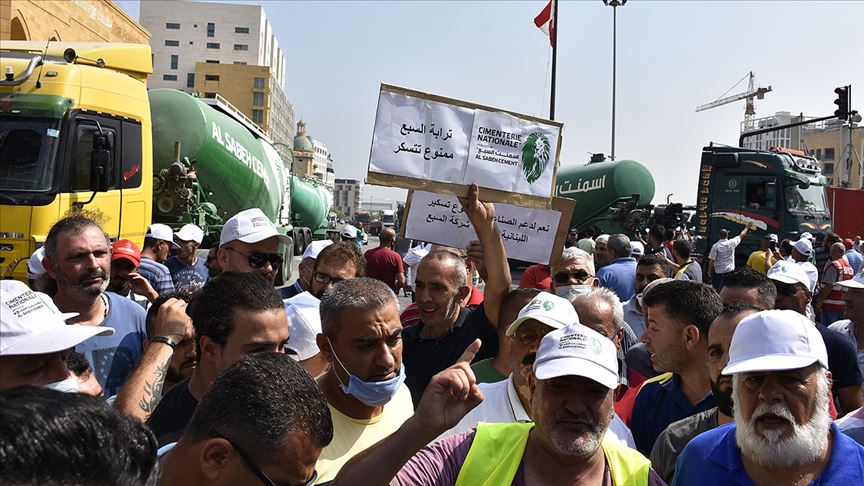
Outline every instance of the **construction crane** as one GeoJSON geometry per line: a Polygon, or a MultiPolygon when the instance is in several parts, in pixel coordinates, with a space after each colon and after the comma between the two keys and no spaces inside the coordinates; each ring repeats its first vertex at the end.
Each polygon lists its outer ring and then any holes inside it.
{"type": "Polygon", "coordinates": [[[751,71],[740,80],[716,100],[712,102],[698,106],[695,111],[698,112],[703,111],[734,102],[746,98],[745,115],[744,119],[745,123],[745,131],[753,128],[753,121],[755,117],[754,98],[762,100],[766,93],[772,91],[772,87],[770,85],[766,88],[761,87],[755,88],[755,74],[751,71]],[[749,78],[748,87],[747,91],[729,96],[724,96],[730,91],[740,84],[743,80],[749,78]]]}

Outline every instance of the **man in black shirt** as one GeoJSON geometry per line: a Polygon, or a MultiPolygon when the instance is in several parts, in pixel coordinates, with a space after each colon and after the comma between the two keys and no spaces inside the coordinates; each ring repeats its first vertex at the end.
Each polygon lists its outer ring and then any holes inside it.
{"type": "Polygon", "coordinates": [[[283,302],[269,280],[256,273],[225,272],[207,284],[192,300],[187,308],[187,312],[192,319],[197,347],[197,365],[190,378],[172,387],[159,403],[147,422],[155,434],[160,447],[179,438],[182,434],[200,400],[219,373],[245,355],[263,352],[282,352],[289,336],[283,302]]]}
{"type": "Polygon", "coordinates": [[[470,288],[466,283],[467,268],[460,257],[449,251],[432,251],[419,264],[415,281],[415,299],[422,322],[405,330],[403,334],[404,349],[403,360],[406,371],[406,382],[416,406],[432,376],[454,364],[468,346],[478,337],[483,343],[474,360],[480,360],[496,356],[498,345],[496,326],[501,302],[509,289],[511,279],[503,242],[495,224],[494,206],[479,201],[479,189],[473,183],[469,189],[469,198],[459,200],[477,234],[482,252],[475,252],[469,247],[468,255],[474,262],[486,282],[484,303],[473,310],[462,308],[459,304],[468,294],[470,288]]]}

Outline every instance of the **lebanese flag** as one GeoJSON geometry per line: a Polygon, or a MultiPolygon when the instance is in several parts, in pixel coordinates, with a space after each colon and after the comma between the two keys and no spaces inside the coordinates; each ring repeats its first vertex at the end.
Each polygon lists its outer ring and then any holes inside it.
{"type": "Polygon", "coordinates": [[[553,21],[555,9],[557,9],[557,0],[551,0],[534,20],[535,25],[545,34],[549,36],[552,47],[555,47],[555,26],[553,21]]]}

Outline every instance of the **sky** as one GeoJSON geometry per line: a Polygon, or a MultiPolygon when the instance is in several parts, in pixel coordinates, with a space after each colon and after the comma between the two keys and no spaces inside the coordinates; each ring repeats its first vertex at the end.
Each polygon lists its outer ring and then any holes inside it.
{"type": "MultiPolygon", "coordinates": [[[[755,102],[757,119],[781,111],[820,117],[834,113],[835,86],[853,85],[853,107],[863,111],[864,73],[864,1],[662,1],[632,0],[617,9],[617,70],[616,159],[637,159],[653,173],[656,187],[654,204],[662,203],[671,192],[673,201],[694,204],[701,148],[711,142],[736,145],[745,105],[743,100],[697,114],[694,107],[717,99],[752,70],[759,86],[771,85],[774,90],[755,102]]],[[[294,106],[295,118],[306,120],[309,134],[326,144],[331,153],[337,178],[363,179],[366,174],[380,83],[387,83],[535,116],[549,117],[551,50],[548,39],[532,22],[547,1],[530,1],[337,2],[270,1],[250,2],[263,6],[287,59],[285,92],[294,106]]],[[[556,120],[564,123],[560,165],[584,165],[592,153],[611,153],[612,44],[613,9],[596,0],[560,2],[558,38],[556,120]]],[[[404,200],[406,190],[366,186],[363,198],[404,200]]],[[[114,1],[137,20],[139,1],[114,1]]],[[[728,94],[746,91],[746,80],[728,94]]]]}

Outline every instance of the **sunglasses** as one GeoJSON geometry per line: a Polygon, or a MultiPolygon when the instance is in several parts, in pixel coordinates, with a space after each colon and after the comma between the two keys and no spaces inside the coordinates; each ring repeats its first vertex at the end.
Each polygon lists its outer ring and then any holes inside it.
{"type": "Polygon", "coordinates": [[[344,279],[333,277],[329,275],[319,272],[315,272],[312,277],[318,282],[325,285],[330,283],[335,284],[344,280],[344,279]]]}
{"type": "Polygon", "coordinates": [[[559,272],[555,274],[553,278],[556,283],[566,283],[572,278],[579,282],[583,282],[589,278],[593,277],[593,276],[584,271],[579,271],[577,272],[559,272]]]}
{"type": "Polygon", "coordinates": [[[256,269],[264,267],[269,262],[272,268],[276,269],[280,268],[284,260],[282,255],[278,253],[270,253],[254,252],[250,254],[246,254],[234,248],[228,247],[224,249],[233,251],[247,258],[250,267],[256,269]]]}
{"type": "MultiPolygon", "coordinates": [[[[276,486],[275,482],[270,479],[251,458],[246,452],[230,439],[217,433],[217,437],[227,441],[240,456],[247,468],[252,472],[267,486],[276,486]]],[[[314,470],[311,477],[305,484],[305,486],[311,486],[317,481],[318,475],[317,470],[314,470]]]]}
{"type": "Polygon", "coordinates": [[[790,296],[794,295],[798,292],[798,288],[793,284],[775,282],[775,286],[778,293],[783,295],[790,296]]]}

